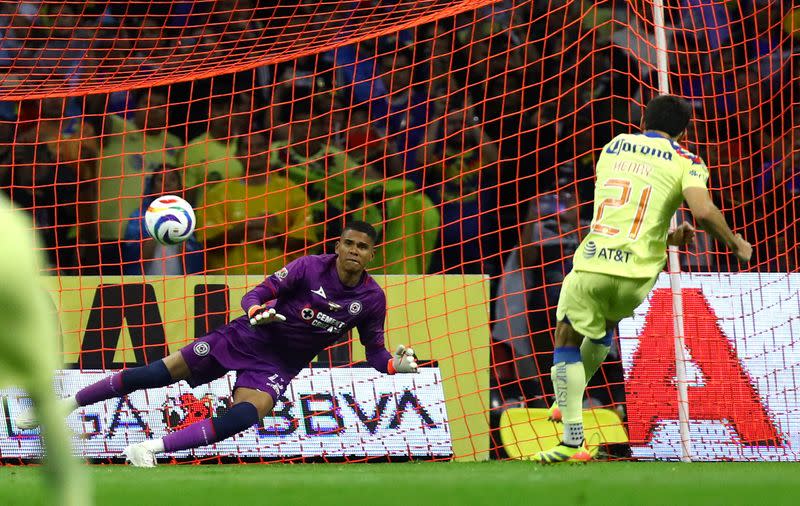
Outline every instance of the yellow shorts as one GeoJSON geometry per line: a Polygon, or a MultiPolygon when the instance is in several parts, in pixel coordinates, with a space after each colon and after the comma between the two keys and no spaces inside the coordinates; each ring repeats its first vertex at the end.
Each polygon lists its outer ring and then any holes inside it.
{"type": "Polygon", "coordinates": [[[634,311],[645,299],[658,278],[627,278],[599,273],[580,271],[572,271],[567,275],[562,285],[557,308],[557,321],[568,319],[574,329],[583,336],[593,339],[602,338],[606,333],[606,321],[616,322],[632,315],[634,311]]]}

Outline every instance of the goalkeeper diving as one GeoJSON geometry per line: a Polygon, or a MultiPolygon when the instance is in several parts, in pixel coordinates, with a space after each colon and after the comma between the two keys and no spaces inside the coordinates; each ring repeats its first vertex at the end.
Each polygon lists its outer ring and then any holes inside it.
{"type": "Polygon", "coordinates": [[[53,372],[60,367],[58,349],[58,330],[54,320],[43,316],[53,312],[53,306],[45,287],[39,281],[40,256],[37,251],[31,221],[23,218],[27,213],[14,209],[6,198],[0,194],[0,229],[5,235],[0,247],[0,276],[3,281],[0,285],[0,385],[14,385],[23,388],[31,398],[35,412],[41,418],[43,447],[46,451],[46,476],[49,487],[49,504],[64,506],[82,506],[90,504],[90,489],[84,469],[72,455],[72,447],[65,421],[66,414],[53,392],[53,372]]]}
{"type": "MultiPolygon", "coordinates": [[[[386,313],[386,298],[382,289],[365,269],[374,256],[377,235],[373,226],[361,221],[355,221],[346,225],[335,248],[335,254],[305,256],[293,261],[267,278],[242,298],[243,315],[163,359],[142,367],[125,369],[81,390],[64,401],[71,410],[143,389],[163,387],[185,379],[192,387],[209,382],[231,371],[237,371],[233,406],[221,416],[203,420],[158,439],[149,439],[125,448],[125,458],[136,467],[154,467],[157,463],[157,455],[164,452],[175,452],[216,443],[248,429],[268,415],[293,378],[320,352],[353,328],[357,328],[369,362],[377,371],[390,374],[419,372],[413,349],[399,346],[393,357],[384,347],[384,324],[386,313]]],[[[37,421],[32,413],[17,422],[20,427],[36,426],[37,421]]]]}
{"type": "Polygon", "coordinates": [[[586,385],[608,354],[614,331],[619,321],[632,315],[649,293],[667,262],[667,245],[686,246],[694,241],[694,228],[687,222],[669,232],[671,218],[685,199],[696,222],[716,239],[726,245],[741,262],[749,262],[753,247],[739,234],[734,234],[713,202],[707,188],[708,170],[702,159],[679,145],[690,122],[692,108],[686,100],[670,95],[661,95],[647,103],[642,133],[618,135],[603,148],[597,163],[593,219],[588,233],[574,254],[573,269],[564,280],[558,301],[555,346],[551,376],[557,400],[551,408],[551,419],[563,421],[563,441],[553,448],[537,453],[532,459],[542,463],[591,460],[585,445],[582,417],[583,396],[586,385]]]}

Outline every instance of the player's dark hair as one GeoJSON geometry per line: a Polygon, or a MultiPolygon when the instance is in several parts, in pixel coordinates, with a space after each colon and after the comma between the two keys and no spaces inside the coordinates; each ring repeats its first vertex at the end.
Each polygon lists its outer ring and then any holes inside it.
{"type": "Polygon", "coordinates": [[[691,118],[692,112],[692,108],[689,102],[679,97],[672,95],[660,95],[651,100],[647,105],[645,111],[644,124],[645,130],[656,130],[664,132],[673,137],[679,136],[687,127],[691,118]]]}
{"type": "Polygon", "coordinates": [[[373,243],[373,246],[377,241],[377,233],[374,227],[368,223],[360,220],[356,220],[354,221],[348,222],[342,231],[342,235],[346,230],[352,230],[363,233],[369,236],[373,243]]]}

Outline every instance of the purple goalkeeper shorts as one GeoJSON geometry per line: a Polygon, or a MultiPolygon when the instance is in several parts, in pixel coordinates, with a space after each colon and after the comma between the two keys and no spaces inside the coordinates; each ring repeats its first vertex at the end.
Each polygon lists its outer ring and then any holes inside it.
{"type": "Polygon", "coordinates": [[[189,368],[191,376],[187,381],[193,388],[223,376],[229,371],[236,371],[237,375],[234,389],[240,387],[255,389],[269,394],[275,403],[284,392],[291,380],[297,373],[281,363],[279,359],[260,349],[247,323],[236,320],[183,347],[180,351],[189,368]]]}

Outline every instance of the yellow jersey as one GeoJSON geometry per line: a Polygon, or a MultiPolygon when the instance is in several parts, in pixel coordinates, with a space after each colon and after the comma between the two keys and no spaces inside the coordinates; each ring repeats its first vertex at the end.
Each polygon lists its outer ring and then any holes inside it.
{"type": "Polygon", "coordinates": [[[602,273],[629,278],[653,278],[664,268],[667,257],[666,244],[671,218],[683,201],[682,191],[688,187],[706,188],[709,172],[703,160],[690,152],[671,139],[654,132],[647,132],[639,134],[620,134],[603,148],[596,167],[596,183],[594,197],[594,213],[589,231],[573,257],[573,270],[602,273]]]}

